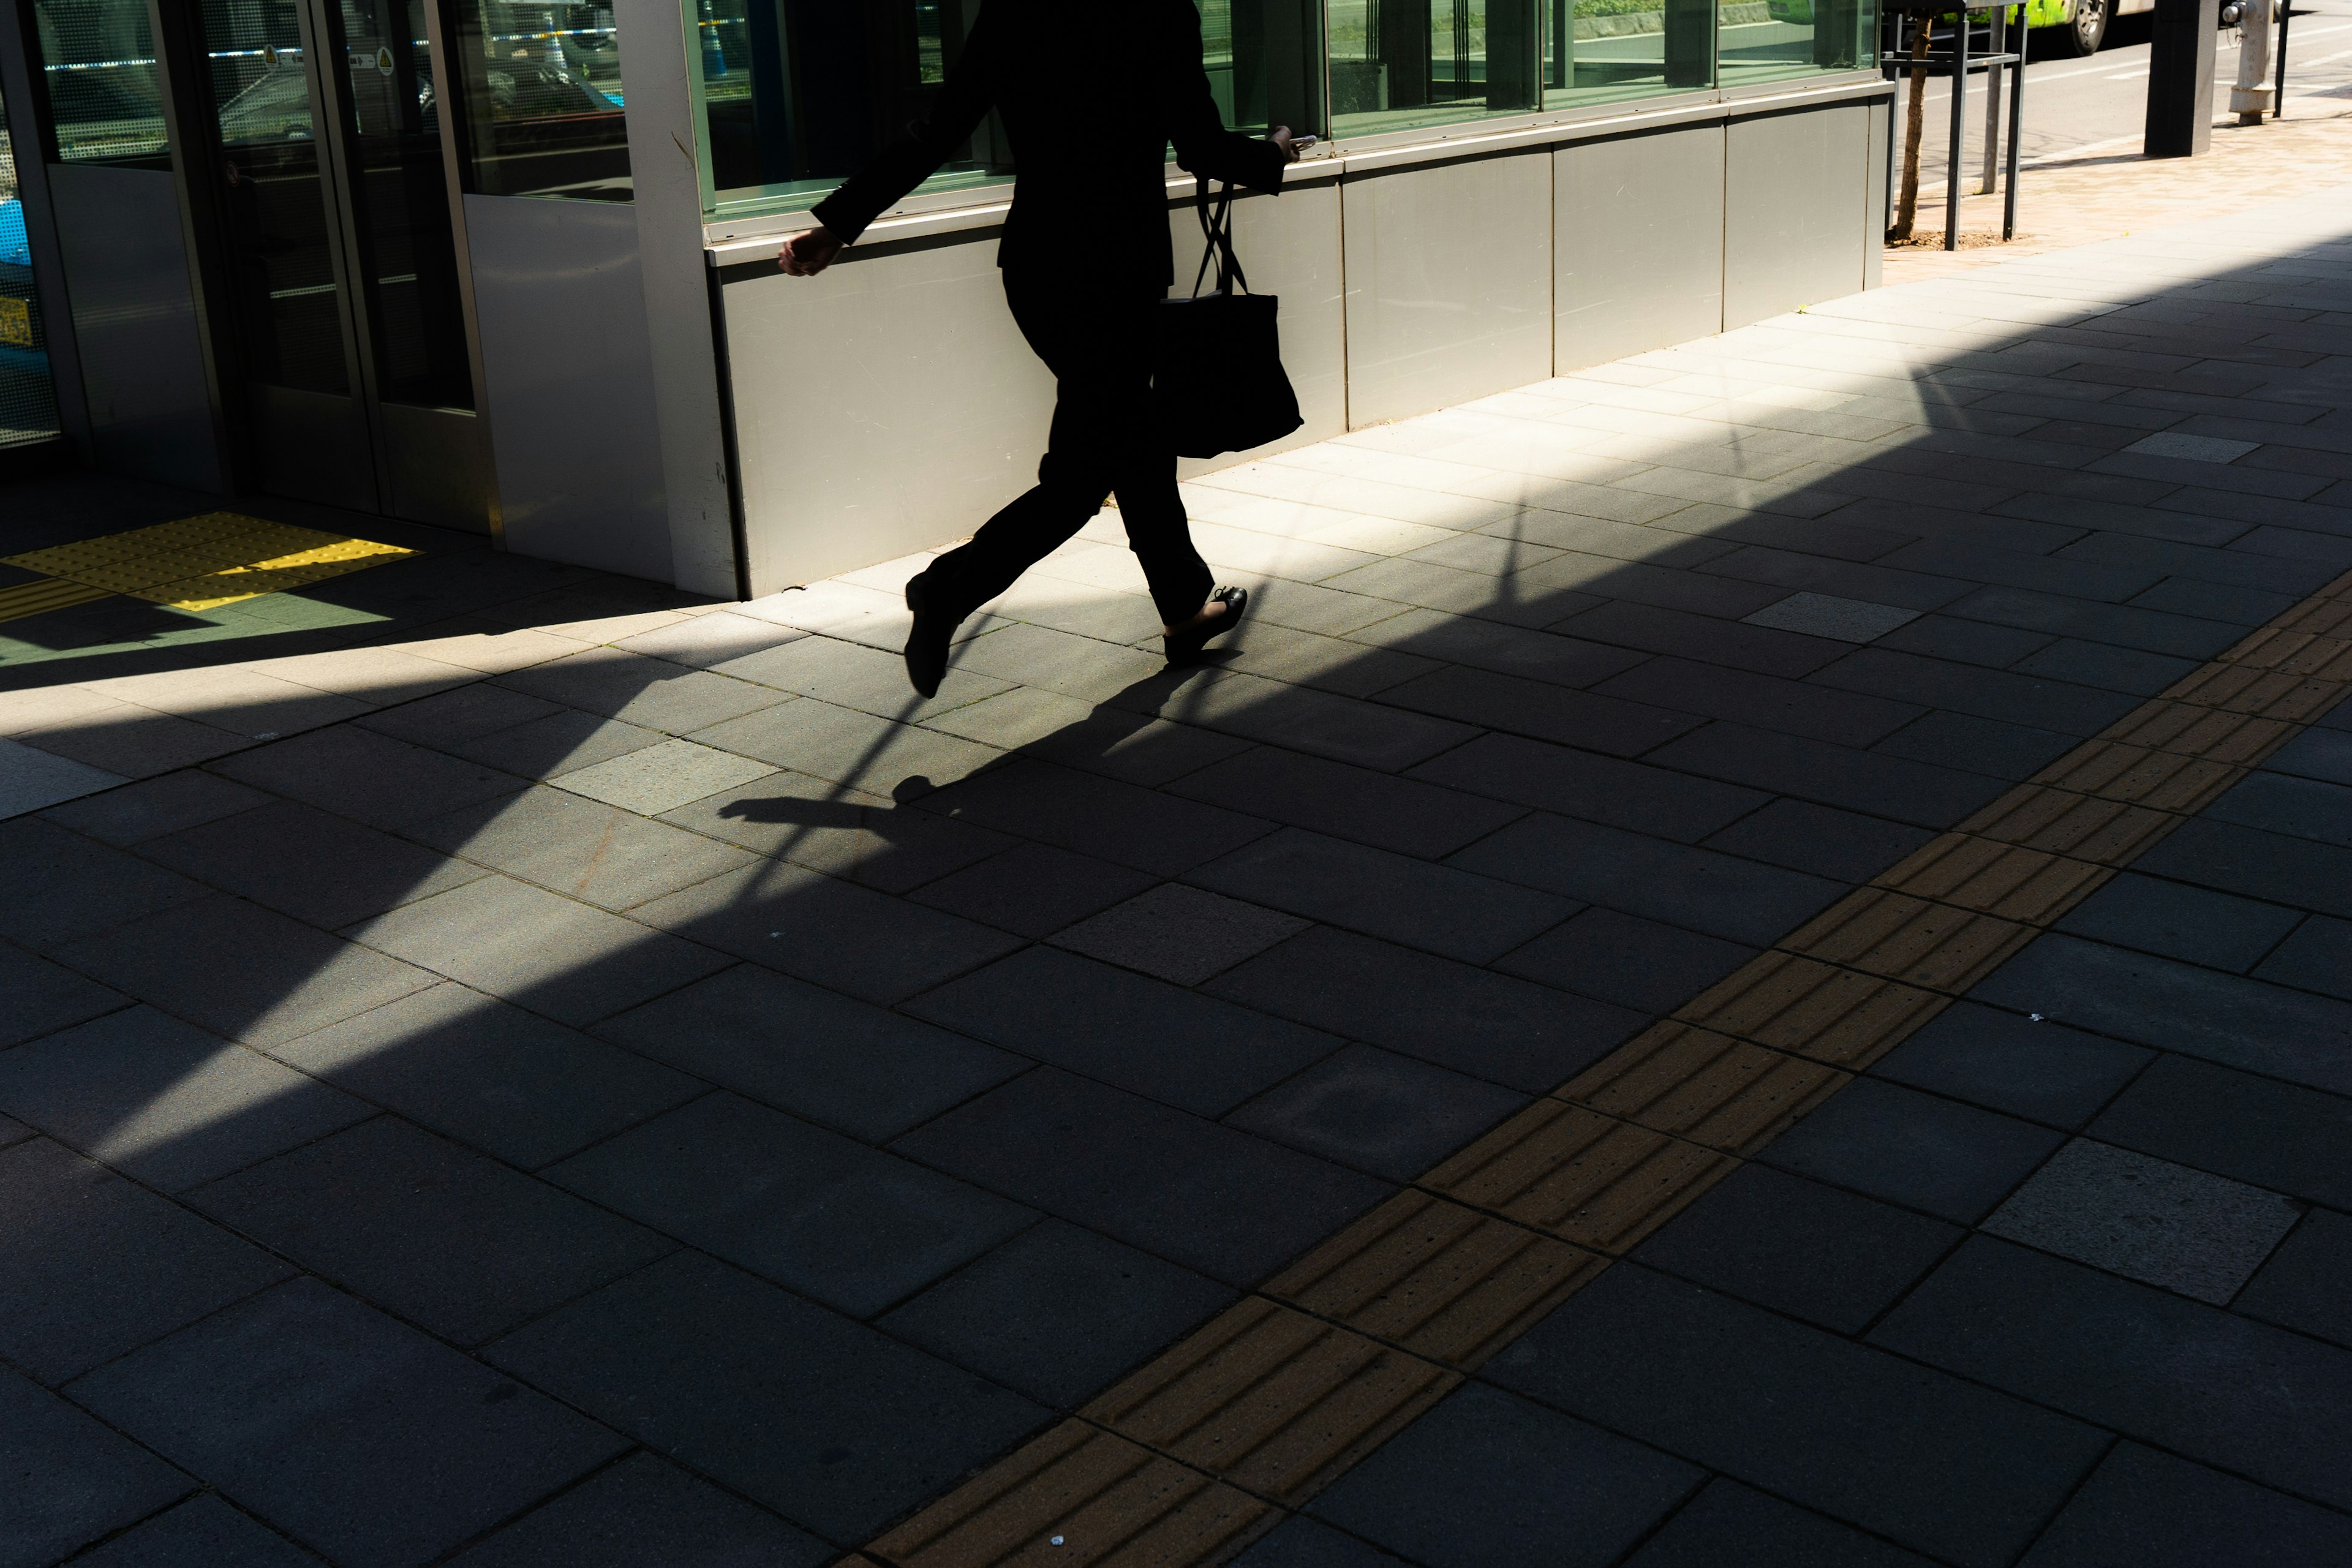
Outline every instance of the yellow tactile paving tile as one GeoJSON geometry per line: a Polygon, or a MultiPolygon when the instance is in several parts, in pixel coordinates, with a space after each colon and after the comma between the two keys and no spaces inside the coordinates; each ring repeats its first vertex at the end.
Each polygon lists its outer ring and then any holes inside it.
{"type": "Polygon", "coordinates": [[[7,557],[5,563],[107,593],[140,597],[194,612],[304,585],[416,553],[415,550],[228,512],[215,512],[7,557]]]}
{"type": "Polygon", "coordinates": [[[2140,854],[2179,822],[2179,816],[2130,804],[2095,798],[2051,787],[2029,785],[2004,795],[1961,824],[1959,831],[2111,867],[2121,866],[2140,854]]]}
{"type": "Polygon", "coordinates": [[[1485,1208],[1577,1246],[1609,1254],[1623,1253],[1731,1169],[1735,1162],[1709,1149],[1557,1100],[1539,1100],[1429,1173],[1421,1184],[1469,1205],[1485,1208]]]}
{"type": "Polygon", "coordinates": [[[1674,1019],[1850,1069],[1866,1067],[1951,1003],[1952,997],[1777,950],[1763,955],[1675,1012],[1674,1019]]]}
{"type": "Polygon", "coordinates": [[[1726,1153],[1744,1153],[1759,1147],[1852,1077],[1820,1063],[1742,1041],[1690,1025],[1670,1021],[1653,1026],[1557,1091],[1561,1100],[1726,1153]]]}
{"type": "Polygon", "coordinates": [[[1928,989],[1958,994],[1975,984],[2037,932],[2021,923],[1874,886],[1850,895],[1782,942],[1784,949],[1928,989]]]}
{"type": "Polygon", "coordinates": [[[48,578],[35,582],[16,584],[0,590],[0,621],[7,621],[111,596],[107,590],[79,583],[48,578]]]}
{"type": "Polygon", "coordinates": [[[2080,900],[2114,873],[2109,868],[2027,847],[1962,834],[1947,834],[1922,848],[1874,880],[1873,885],[2024,923],[2041,925],[2080,900]]]}

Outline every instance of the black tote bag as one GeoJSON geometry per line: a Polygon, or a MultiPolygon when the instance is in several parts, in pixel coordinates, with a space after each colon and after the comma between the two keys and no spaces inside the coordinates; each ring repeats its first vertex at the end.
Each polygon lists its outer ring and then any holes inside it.
{"type": "Polygon", "coordinates": [[[1249,293],[1229,235],[1232,186],[1224,186],[1213,207],[1205,177],[1196,182],[1196,206],[1206,246],[1191,296],[1163,300],[1159,312],[1154,379],[1157,408],[1162,429],[1180,456],[1205,458],[1255,447],[1288,435],[1303,424],[1296,396],[1281,363],[1276,322],[1278,297],[1249,293]],[[1216,264],[1215,289],[1200,292],[1213,261],[1216,264]]]}

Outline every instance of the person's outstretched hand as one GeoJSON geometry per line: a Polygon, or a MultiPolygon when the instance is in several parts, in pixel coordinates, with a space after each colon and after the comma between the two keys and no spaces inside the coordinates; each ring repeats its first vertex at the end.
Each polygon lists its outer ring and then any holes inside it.
{"type": "Polygon", "coordinates": [[[1300,156],[1300,151],[1293,141],[1291,129],[1286,126],[1276,126],[1266,139],[1282,151],[1286,164],[1297,163],[1300,156]]]}
{"type": "Polygon", "coordinates": [[[813,277],[825,269],[845,247],[845,242],[824,226],[819,226],[788,239],[778,253],[778,264],[786,274],[796,277],[813,277]]]}

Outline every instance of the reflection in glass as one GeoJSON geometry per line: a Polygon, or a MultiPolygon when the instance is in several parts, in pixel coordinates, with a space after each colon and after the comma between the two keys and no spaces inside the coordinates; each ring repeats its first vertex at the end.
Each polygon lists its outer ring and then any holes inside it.
{"type": "Polygon", "coordinates": [[[170,164],[158,70],[146,0],[33,0],[42,76],[58,162],[98,163],[169,170],[170,164]]]}
{"type": "Polygon", "coordinates": [[[0,100],[0,448],[56,438],[59,428],[47,355],[28,237],[16,175],[16,154],[5,100],[0,100]]]}
{"type": "Polygon", "coordinates": [[[1559,108],[1714,87],[1717,7],[1713,0],[1549,0],[1545,107],[1559,108]]]}
{"type": "Polygon", "coordinates": [[[447,12],[457,25],[451,44],[463,110],[461,153],[468,190],[482,194],[629,201],[632,197],[617,30],[611,4],[565,4],[537,0],[458,0],[447,12]]]}
{"type": "Polygon", "coordinates": [[[1877,23],[1874,0],[1743,0],[1725,5],[1720,28],[1720,65],[1723,85],[1731,87],[1832,70],[1844,70],[1871,66],[1877,23]]]}
{"type": "Polygon", "coordinates": [[[1332,130],[1336,135],[1360,136],[1497,114],[1522,113],[1542,106],[1541,11],[1535,0],[1331,0],[1328,9],[1332,130]]]}
{"type": "Polygon", "coordinates": [[[204,0],[199,11],[208,70],[203,84],[215,133],[231,296],[245,376],[253,382],[311,391],[339,394],[349,390],[341,310],[302,32],[293,0],[204,0]]]}

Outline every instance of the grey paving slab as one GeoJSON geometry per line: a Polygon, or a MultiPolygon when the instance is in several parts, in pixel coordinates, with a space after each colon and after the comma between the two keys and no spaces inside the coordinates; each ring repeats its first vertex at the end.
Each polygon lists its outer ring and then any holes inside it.
{"type": "Polygon", "coordinates": [[[1499,1390],[1472,1384],[1455,1393],[1342,1478],[1309,1505],[1314,1514],[1432,1568],[1595,1568],[1612,1562],[1701,1483],[1703,1471],[1654,1450],[1499,1390]]]}
{"type": "Polygon", "coordinates": [[[376,826],[394,830],[467,804],[519,793],[525,783],[515,776],[350,725],[339,725],[248,751],[215,763],[213,770],[234,780],[376,826]]]}
{"type": "Polygon", "coordinates": [[[2352,1001],[2352,922],[2315,916],[2305,922],[2253,972],[2257,978],[2352,1001]]]}
{"type": "Polygon", "coordinates": [[[2303,912],[2126,871],[2104,886],[2057,924],[2057,930],[2207,967],[2243,973],[2259,962],[2304,920],[2303,912]]]}
{"type": "Polygon", "coordinates": [[[695,741],[814,777],[849,784],[874,794],[903,799],[928,787],[947,784],[1000,762],[1003,754],[1000,749],[927,727],[903,723],[810,699],[802,700],[694,732],[695,741]]]}
{"type": "Polygon", "coordinates": [[[2225,1304],[2301,1217],[2302,1209],[2274,1193],[2106,1144],[2078,1139],[2064,1146],[1980,1226],[1983,1231],[2215,1304],[2225,1304]]]}
{"type": "Polygon", "coordinates": [[[988,962],[1021,945],[1018,939],[965,920],[793,865],[766,863],[719,877],[635,909],[634,918],[719,950],[870,1001],[890,1004],[988,962]]]}
{"type": "Polygon", "coordinates": [[[1798,800],[1776,799],[1704,839],[1705,846],[1751,859],[1848,883],[1868,881],[1928,841],[1934,836],[1926,829],[1798,800]]]}
{"type": "Polygon", "coordinates": [[[1822,685],[2075,736],[2095,734],[2137,706],[2132,696],[2062,680],[1988,668],[1909,653],[1890,647],[1858,649],[1814,677],[1822,685]]]}
{"type": "Polygon", "coordinates": [[[1845,1335],[1859,1333],[1938,1262],[1965,1235],[1958,1227],[1764,1166],[1745,1164],[1641,1245],[1634,1255],[1646,1265],[1845,1335]]]}
{"type": "Polygon", "coordinates": [[[1604,1054],[1647,1021],[1643,1014],[1350,933],[1319,928],[1295,938],[1210,983],[1209,991],[1245,1005],[1529,1093],[1549,1092],[1604,1054]]]}
{"type": "Polygon", "coordinates": [[[2156,1057],[2151,1051],[2057,1024],[1963,1001],[1939,1014],[1869,1069],[1877,1076],[2011,1115],[2070,1130],[2081,1127],[2156,1057]]]}
{"type": "Polygon", "coordinates": [[[450,860],[441,854],[297,802],[276,801],[231,816],[150,840],[141,847],[141,854],[196,879],[320,927],[335,929],[462,884],[481,875],[480,868],[450,860]]]}
{"type": "Polygon", "coordinates": [[[483,680],[363,715],[352,721],[359,726],[396,739],[445,750],[563,711],[562,705],[483,680]]]}
{"type": "Polygon", "coordinates": [[[2352,786],[2314,779],[2270,773],[2255,773],[2206,808],[2206,820],[2234,823],[2278,834],[2352,849],[2352,786]]]}
{"type": "MultiPolygon", "coordinates": [[[[1695,717],[1655,705],[1560,687],[1527,678],[1451,666],[1382,692],[1381,701],[1493,731],[1625,757],[1635,756],[1698,726],[1695,717]]],[[[1397,765],[1426,760],[1427,753],[1397,765]]],[[[1471,739],[1467,731],[1454,738],[1471,739]]]]}
{"type": "Polygon", "coordinates": [[[126,847],[210,822],[266,803],[271,796],[203,770],[186,769],[156,776],[50,809],[45,816],[50,821],[103,843],[126,847]]]}
{"type": "Polygon", "coordinates": [[[1708,1568],[1735,1562],[1748,1568],[1926,1568],[1927,1559],[1746,1486],[1717,1478],[1627,1561],[1627,1568],[1708,1568]]]}
{"type": "Polygon", "coordinates": [[[683,669],[667,659],[601,647],[495,678],[496,684],[548,700],[673,734],[683,734],[783,700],[772,689],[704,669],[683,669]]]}
{"type": "Polygon", "coordinates": [[[108,929],[149,913],[203,898],[207,890],[200,884],[121,850],[91,841],[39,818],[25,817],[0,824],[0,933],[31,946],[53,948],[72,939],[108,929]]]}
{"type": "Polygon", "coordinates": [[[1371,1174],[1409,1183],[1526,1103],[1526,1097],[1487,1082],[1369,1046],[1349,1046],[1240,1107],[1224,1119],[1228,1124],[1371,1174]]]}
{"type": "Polygon", "coordinates": [[[1903,823],[1936,828],[1949,826],[1995,797],[2007,786],[1999,779],[1720,721],[1652,752],[1649,761],[1705,777],[1903,823]]]}
{"type": "Polygon", "coordinates": [[[0,1109],[119,1170],[167,1190],[184,1188],[325,1134],[367,1116],[367,1106],[258,1054],[143,1006],[117,1012],[0,1055],[0,1109]]]}
{"type": "Polygon", "coordinates": [[[929,883],[910,895],[917,902],[1031,938],[1049,935],[1151,888],[1158,880],[1150,874],[1043,844],[1016,843],[1013,847],[965,869],[929,883]]]}
{"type": "Polygon", "coordinates": [[[2236,1311],[2352,1349],[2352,1219],[2328,1209],[2312,1208],[2231,1302],[2236,1311]]]}
{"type": "Polygon", "coordinates": [[[1028,1400],[782,1289],[694,1253],[679,1253],[497,1342],[487,1352],[494,1363],[617,1426],[651,1448],[696,1469],[842,1548],[863,1542],[887,1521],[945,1489],[1048,1419],[1049,1412],[1028,1400]]]}
{"type": "Polygon", "coordinates": [[[2146,1286],[1990,1237],[1973,1237],[1873,1331],[1873,1342],[2183,1456],[2341,1510],[2352,1487],[2346,1455],[2352,1431],[2352,1352],[2146,1286]]]}
{"type": "Polygon", "coordinates": [[[1404,1561],[1354,1537],[1302,1515],[1293,1515],[1234,1559],[1234,1568],[1405,1568],[1404,1561]]]}
{"type": "MultiPolygon", "coordinates": [[[[1173,793],[1254,816],[1407,855],[1436,859],[1521,815],[1517,807],[1476,795],[1310,756],[1275,746],[1262,746],[1176,781],[1170,787],[1173,793]]],[[[1460,749],[1424,767],[1442,769],[1460,749]]],[[[1463,751],[1488,743],[1482,739],[1463,751]]]]}
{"type": "Polygon", "coordinates": [[[2277,591],[2238,583],[2200,581],[2192,576],[2175,576],[2131,600],[2134,606],[2229,623],[2245,628],[2263,626],[2292,610],[2305,591],[2277,591]]]}
{"type": "Polygon", "coordinates": [[[2024,1568],[2191,1568],[2223,1562],[2282,1565],[2341,1561],[2352,1555],[2352,1525],[2340,1515],[2135,1442],[2119,1443],[2023,1560],[2024,1568]]]}
{"type": "Polygon", "coordinates": [[[1353,633],[1351,640],[1372,647],[1398,649],[1439,661],[1575,687],[1587,686],[1643,663],[1647,655],[1558,633],[1444,614],[1429,609],[1411,609],[1353,633]]]}
{"type": "Polygon", "coordinates": [[[1940,615],[1929,615],[1909,623],[1881,639],[1877,647],[1911,655],[2001,669],[2059,640],[2052,636],[1940,615]]]}
{"type": "Polygon", "coordinates": [[[548,1171],[549,1180],[846,1313],[866,1318],[887,1309],[1019,1231],[1034,1217],[1025,1208],[724,1091],[712,1094],[606,1142],[548,1171]]]}
{"type": "Polygon", "coordinates": [[[1506,880],[1293,828],[1286,828],[1188,873],[1193,882],[1235,897],[1470,963],[1489,962],[1576,912],[1581,904],[1506,880]]]}
{"type": "Polygon", "coordinates": [[[0,1470],[12,1483],[0,1492],[0,1563],[40,1568],[134,1522],[195,1489],[195,1482],[58,1396],[7,1368],[0,1367],[0,1470]]]}
{"type": "Polygon", "coordinates": [[[935,698],[925,701],[908,689],[903,662],[898,656],[825,636],[813,636],[711,667],[714,676],[730,677],[901,721],[971,703],[1006,689],[1009,683],[954,667],[952,662],[935,698]]]}
{"type": "MultiPolygon", "coordinates": [[[[1849,650],[1844,641],[1657,606],[1620,603],[1605,605],[1576,616],[1571,635],[1654,653],[1672,654],[1738,669],[1799,679],[1839,658],[1849,650]]],[[[1761,606],[1752,600],[1743,607],[1725,606],[1722,613],[1746,615],[1761,606]]],[[[1785,595],[1775,589],[1762,590],[1775,602],[1785,595]]]]}
{"type": "Polygon", "coordinates": [[[1445,680],[1451,671],[1440,670],[1387,689],[1377,701],[1280,683],[1240,671],[1198,668],[1180,673],[1172,689],[1161,682],[1120,700],[1121,705],[1172,721],[1211,728],[1244,739],[1280,745],[1349,764],[1390,772],[1405,770],[1471,738],[1479,721],[1444,703],[1421,699],[1430,682],[1445,680]]]}
{"type": "Polygon", "coordinates": [[[1486,1365],[1486,1376],[1515,1390],[1943,1561],[1986,1567],[2012,1561],[2109,1446],[2108,1434],[1990,1390],[1635,1266],[1619,1263],[1486,1365]]]}
{"type": "Polygon", "coordinates": [[[463,1142],[520,1165],[536,1167],[682,1102],[704,1086],[657,1064],[464,986],[446,983],[268,1048],[274,1057],[463,1142]]]}
{"type": "Polygon", "coordinates": [[[561,790],[535,787],[511,798],[467,806],[410,828],[409,836],[453,856],[606,910],[620,910],[751,863],[751,853],[561,790]]]}
{"type": "Polygon", "coordinates": [[[612,646],[622,651],[654,658],[695,668],[704,668],[774,647],[807,634],[794,628],[721,608],[626,637],[612,646]]]}
{"type": "Polygon", "coordinates": [[[1447,859],[1449,865],[1731,940],[1760,944],[1775,940],[1842,895],[1844,888],[1825,879],[1704,849],[1544,814],[1536,813],[1447,859]]]}
{"type": "Polygon", "coordinates": [[[1780,732],[1809,736],[1862,748],[1879,742],[1920,716],[1924,710],[1914,704],[1836,690],[1815,683],[1710,666],[1662,656],[1594,688],[1595,691],[1687,714],[1739,721],[1780,732]]]}
{"type": "Polygon", "coordinates": [[[1257,818],[1030,759],[919,797],[919,808],[1167,877],[1176,875],[1265,834],[1272,826],[1257,818]]]}
{"type": "Polygon", "coordinates": [[[894,1148],[1031,1206],[1097,1230],[1229,1285],[1249,1286],[1389,1194],[1387,1184],[1255,1137],[1050,1068],[1007,1084],[898,1140],[894,1148]]]}
{"type": "Polygon", "coordinates": [[[206,1481],[226,1497],[341,1563],[398,1564],[426,1563],[594,1467],[626,1446],[620,1436],[316,1281],[297,1279],[75,1381],[68,1390],[77,1401],[206,1481]]]}
{"type": "Polygon", "coordinates": [[[1234,1299],[1234,1291],[1187,1269],[1058,1220],[1046,1219],[995,1248],[879,1320],[880,1328],[1053,1407],[1074,1409],[1234,1299]]]}
{"type": "Polygon", "coordinates": [[[2342,729],[2313,728],[2297,734],[2264,761],[2264,770],[2352,785],[2352,734],[2342,729]]]}
{"type": "Polygon", "coordinates": [[[1193,985],[1306,929],[1310,922],[1298,917],[1182,884],[1167,882],[1060,931],[1053,939],[1057,946],[1183,985],[1193,985]]]}
{"type": "MultiPolygon", "coordinates": [[[[1748,624],[1858,644],[1871,642],[1911,620],[1933,604],[1913,608],[1809,591],[1797,593],[1741,618],[1748,624]]],[[[1937,603],[1949,595],[1939,592],[1937,603]]]]}
{"type": "Polygon", "coordinates": [[[74,1560],[79,1568],[312,1568],[320,1560],[209,1492],[196,1495],[74,1560]]]}
{"type": "MultiPolygon", "coordinates": [[[[251,747],[253,740],[216,726],[166,713],[127,706],[96,720],[24,732],[18,738],[28,748],[122,777],[152,776],[210,761],[251,747]]],[[[135,638],[145,629],[131,632],[135,638]]]]}
{"type": "Polygon", "coordinates": [[[1027,1059],[751,963],[739,965],[601,1024],[595,1033],[711,1082],[866,1142],[882,1142],[1026,1068],[1027,1059]]]}
{"type": "Polygon", "coordinates": [[[1105,701],[1137,682],[1160,677],[1165,661],[1145,650],[1039,626],[1014,623],[971,639],[957,650],[956,667],[1010,684],[1043,688],[1089,702],[1105,701]]]}
{"type": "Polygon", "coordinates": [[[354,926],[348,934],[369,947],[569,1023],[590,1023],[725,967],[727,960],[712,949],[494,873],[354,926]]]}
{"type": "Polygon", "coordinates": [[[1872,748],[1880,754],[2013,780],[2028,779],[2081,743],[2076,737],[1965,715],[1937,712],[1927,713],[1872,748]]]}
{"type": "Polygon", "coordinates": [[[2345,1142],[2352,1124],[2352,1099],[2168,1055],[2150,1068],[2091,1125],[2094,1137],[2335,1207],[2352,1207],[2352,1147],[2345,1142]]]}
{"type": "Polygon", "coordinates": [[[1768,794],[1583,751],[1510,735],[1490,733],[1412,770],[1413,777],[1583,820],[1684,842],[1696,841],[1744,817],[1771,799],[1768,794]]]}
{"type": "Polygon", "coordinates": [[[2061,1136],[2042,1127],[1868,1078],[1851,1084],[1766,1147],[1759,1158],[1776,1166],[1967,1225],[1979,1219],[2063,1143],[2061,1136]]]}
{"type": "Polygon", "coordinates": [[[446,744],[444,749],[462,758],[524,779],[550,780],[660,745],[669,738],[660,731],[570,709],[556,709],[546,716],[473,739],[446,744]]]}
{"type": "Polygon", "coordinates": [[[0,1017],[0,1048],[88,1020],[127,1005],[128,999],[80,975],[10,945],[0,942],[0,994],[8,997],[8,1011],[0,1017]]]}
{"type": "Polygon", "coordinates": [[[761,856],[787,859],[814,870],[895,893],[907,891],[994,855],[1016,842],[1007,836],[807,775],[775,771],[738,787],[725,788],[665,813],[662,821],[708,837],[724,839],[761,856]]]}
{"type": "Polygon", "coordinates": [[[994,698],[925,720],[926,727],[968,737],[1035,759],[1129,784],[1156,787],[1252,747],[1252,741],[1198,726],[1082,702],[1035,688],[1018,688],[994,698]]]}
{"type": "Polygon", "coordinates": [[[1606,909],[1591,909],[1500,959],[1495,967],[1554,986],[1645,1012],[1663,1015],[1733,972],[1757,950],[1606,909]]]}
{"type": "Polygon", "coordinates": [[[2352,1093],[2352,1005],[2053,933],[2038,940],[1975,989],[1973,996],[2018,1011],[2032,1013],[2143,1045],[2157,1047],[2341,1093],[2352,1093]]]}
{"type": "Polygon", "coordinates": [[[460,1568],[628,1568],[650,1563],[736,1568],[813,1568],[835,1555],[830,1547],[773,1516],[646,1452],[629,1456],[450,1561],[460,1568]]]}
{"type": "Polygon", "coordinates": [[[0,1356],[47,1384],[56,1384],[287,1277],[283,1262],[55,1143],[36,1138],[0,1152],[0,1207],[11,1215],[0,1253],[0,1356]]]}
{"type": "Polygon", "coordinates": [[[674,1243],[391,1116],[379,1118],[194,1190],[188,1200],[215,1218],[367,1300],[457,1343],[478,1343],[672,1250],[674,1243]]]}
{"type": "Polygon", "coordinates": [[[559,774],[557,786],[636,813],[657,816],[719,792],[740,789],[772,772],[762,763],[680,738],[673,738],[559,774]]]}
{"type": "Polygon", "coordinates": [[[1329,1035],[1079,956],[1033,947],[913,1000],[909,1011],[970,1036],[1197,1114],[1214,1117],[1338,1048],[1341,1041],[1329,1035]]]}

